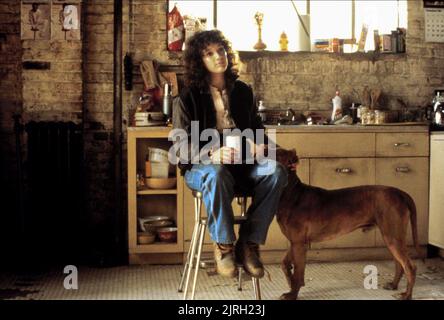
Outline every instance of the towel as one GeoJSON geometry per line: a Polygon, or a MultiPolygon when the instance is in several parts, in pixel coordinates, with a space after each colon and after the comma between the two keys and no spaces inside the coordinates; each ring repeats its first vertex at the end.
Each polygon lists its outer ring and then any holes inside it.
{"type": "Polygon", "coordinates": [[[144,82],[145,86],[145,90],[149,90],[158,87],[160,87],[159,82],[157,77],[157,73],[154,66],[154,62],[151,60],[146,60],[141,62],[140,67],[141,72],[144,82]]]}

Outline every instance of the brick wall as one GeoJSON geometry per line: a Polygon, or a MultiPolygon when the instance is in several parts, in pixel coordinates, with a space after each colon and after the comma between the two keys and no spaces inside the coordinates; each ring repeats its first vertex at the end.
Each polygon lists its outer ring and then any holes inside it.
{"type": "Polygon", "coordinates": [[[256,93],[269,107],[284,108],[291,107],[297,110],[331,110],[331,100],[338,87],[345,101],[349,105],[352,101],[361,102],[352,89],[361,92],[366,84],[370,88],[382,88],[384,105],[390,109],[397,109],[401,107],[396,100],[401,97],[410,107],[423,106],[431,101],[434,89],[444,88],[444,44],[424,43],[424,18],[422,1],[408,1],[408,29],[407,33],[406,54],[383,54],[379,55],[363,54],[343,55],[319,53],[297,53],[266,55],[257,57],[253,54],[241,54],[241,58],[244,64],[242,68],[242,78],[253,85],[256,93]]]}
{"type": "MultiPolygon", "coordinates": [[[[402,98],[410,107],[423,106],[431,101],[434,89],[444,88],[444,44],[424,43],[424,18],[422,1],[408,1],[408,12],[407,52],[403,54],[388,54],[374,55],[370,53],[362,54],[292,53],[260,53],[240,52],[242,62],[241,79],[253,85],[256,95],[260,98],[271,108],[283,108],[291,107],[296,110],[331,110],[331,104],[336,88],[340,89],[345,103],[360,102],[359,98],[352,89],[361,92],[365,85],[371,88],[381,88],[383,92],[382,101],[385,107],[392,109],[401,109],[397,99],[402,98]]],[[[134,0],[132,8],[132,25],[129,29],[130,47],[136,65],[145,59],[155,59],[162,63],[174,65],[180,63],[180,55],[169,53],[166,49],[165,22],[165,1],[140,1],[134,0]]],[[[142,82],[138,68],[134,68],[136,85],[132,93],[127,96],[126,102],[128,106],[133,105],[141,89],[142,82]]]]}
{"type": "Polygon", "coordinates": [[[100,263],[106,263],[107,258],[112,256],[113,244],[113,231],[112,218],[115,213],[114,206],[114,180],[113,136],[113,43],[114,21],[114,5],[112,0],[100,0],[96,1],[86,1],[85,14],[84,37],[83,42],[85,47],[84,56],[84,80],[83,93],[85,101],[84,109],[85,169],[85,191],[86,209],[90,218],[89,233],[93,258],[100,263]]]}
{"type": "Polygon", "coordinates": [[[0,4],[0,121],[0,198],[2,203],[0,229],[0,243],[1,252],[7,255],[10,250],[10,246],[3,245],[18,240],[11,231],[18,225],[18,220],[15,214],[17,211],[17,189],[16,150],[14,130],[13,114],[21,112],[22,108],[21,48],[20,37],[20,6],[16,0],[2,0],[0,4]]]}

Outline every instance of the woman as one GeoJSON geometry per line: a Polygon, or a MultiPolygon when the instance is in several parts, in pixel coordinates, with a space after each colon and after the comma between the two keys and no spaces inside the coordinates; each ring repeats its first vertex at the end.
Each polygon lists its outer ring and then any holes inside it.
{"type": "MultiPolygon", "coordinates": [[[[238,261],[243,263],[245,270],[254,277],[261,277],[265,274],[259,255],[259,245],[264,244],[269,226],[274,216],[282,192],[287,183],[287,170],[274,160],[247,162],[248,154],[256,158],[266,150],[267,137],[264,136],[265,144],[247,144],[244,140],[241,150],[224,145],[222,140],[221,146],[208,151],[209,163],[179,164],[185,182],[189,188],[202,192],[204,202],[208,216],[208,229],[211,237],[215,244],[214,250],[217,270],[220,275],[236,277],[235,254],[238,261]],[[239,188],[252,190],[254,194],[252,204],[247,211],[247,219],[240,227],[238,240],[234,248],[236,237],[234,232],[232,203],[234,192],[239,188]],[[264,167],[270,166],[275,169],[264,175],[264,167]]],[[[257,140],[256,130],[264,128],[257,114],[252,89],[245,83],[237,80],[237,75],[233,70],[233,61],[234,55],[230,44],[219,30],[197,32],[187,41],[184,57],[186,87],[174,101],[173,110],[173,128],[185,130],[190,138],[193,120],[198,122],[200,134],[203,130],[213,129],[220,133],[224,130],[235,129],[243,130],[252,129],[257,140]]],[[[198,150],[202,150],[204,142],[200,141],[198,150]]]]}

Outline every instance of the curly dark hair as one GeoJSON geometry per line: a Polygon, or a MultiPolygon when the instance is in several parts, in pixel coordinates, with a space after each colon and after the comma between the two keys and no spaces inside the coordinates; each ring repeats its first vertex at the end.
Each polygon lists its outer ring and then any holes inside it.
{"type": "Polygon", "coordinates": [[[201,31],[196,33],[186,41],[186,47],[183,58],[185,69],[185,84],[188,86],[197,87],[202,89],[208,86],[210,74],[206,68],[202,59],[202,52],[209,44],[221,44],[227,53],[228,66],[224,74],[227,86],[233,83],[238,78],[238,74],[233,68],[235,56],[230,43],[220,30],[213,30],[209,31],[201,31]]]}

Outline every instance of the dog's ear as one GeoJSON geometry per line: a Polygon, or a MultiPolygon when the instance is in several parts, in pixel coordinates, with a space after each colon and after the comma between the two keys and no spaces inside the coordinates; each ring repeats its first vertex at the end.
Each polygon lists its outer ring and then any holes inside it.
{"type": "Polygon", "coordinates": [[[294,147],[292,150],[291,148],[292,157],[291,162],[297,164],[299,163],[299,159],[297,155],[296,149],[294,147]]]}

